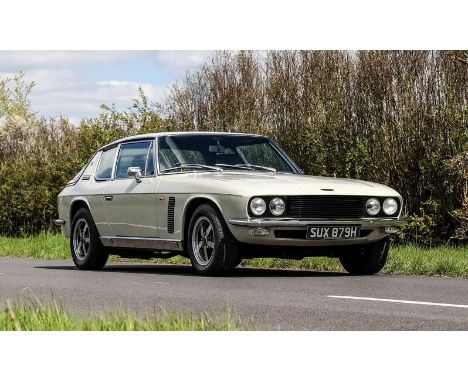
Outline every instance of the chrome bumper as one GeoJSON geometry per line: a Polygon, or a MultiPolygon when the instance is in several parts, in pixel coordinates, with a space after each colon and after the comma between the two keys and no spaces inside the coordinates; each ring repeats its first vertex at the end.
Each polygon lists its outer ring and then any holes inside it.
{"type": "Polygon", "coordinates": [[[266,218],[262,219],[233,219],[229,220],[229,223],[236,226],[255,227],[304,227],[314,225],[364,225],[372,227],[399,226],[404,225],[406,221],[400,218],[365,218],[353,220],[302,220],[287,218],[280,219],[276,218],[266,218]]]}

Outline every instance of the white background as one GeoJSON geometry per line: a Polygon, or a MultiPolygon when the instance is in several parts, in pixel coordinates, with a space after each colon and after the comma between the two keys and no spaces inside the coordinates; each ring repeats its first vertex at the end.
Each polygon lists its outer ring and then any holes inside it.
{"type": "Polygon", "coordinates": [[[159,1],[135,0],[88,0],[72,1],[50,0],[17,0],[2,2],[0,9],[0,40],[2,49],[455,49],[466,49],[467,25],[467,5],[465,0],[424,1],[410,0],[377,1],[373,0],[329,0],[325,1],[281,0],[181,0],[159,1]]]}
{"type": "MultiPolygon", "coordinates": [[[[32,1],[17,0],[0,6],[0,48],[5,49],[459,49],[468,48],[466,1],[345,1],[268,1],[174,0],[162,2],[134,0],[130,1],[54,1],[50,0],[32,1]]],[[[0,381],[42,380],[51,381],[133,381],[176,380],[231,381],[246,380],[274,381],[323,380],[357,381],[459,380],[466,377],[466,359],[467,333],[441,332],[282,332],[202,333],[38,333],[0,333],[0,381]]]]}

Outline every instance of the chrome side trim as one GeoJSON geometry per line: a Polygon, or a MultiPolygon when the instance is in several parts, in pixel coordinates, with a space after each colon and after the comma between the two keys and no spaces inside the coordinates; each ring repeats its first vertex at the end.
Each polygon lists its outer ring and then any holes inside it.
{"type": "Polygon", "coordinates": [[[58,226],[62,226],[65,225],[65,220],[61,219],[55,219],[53,222],[54,224],[58,226]]]}
{"type": "Polygon", "coordinates": [[[134,237],[121,237],[101,236],[100,239],[104,246],[111,247],[127,248],[144,249],[149,249],[169,251],[183,251],[183,245],[181,240],[164,239],[156,238],[134,237]]]}
{"type": "Polygon", "coordinates": [[[405,219],[377,218],[365,218],[353,220],[331,220],[333,219],[325,220],[301,220],[288,218],[280,219],[270,219],[267,218],[263,219],[230,219],[229,223],[236,226],[259,227],[304,227],[310,225],[327,225],[331,224],[342,225],[353,225],[357,224],[362,225],[364,224],[378,226],[398,226],[406,223],[405,219]]]}

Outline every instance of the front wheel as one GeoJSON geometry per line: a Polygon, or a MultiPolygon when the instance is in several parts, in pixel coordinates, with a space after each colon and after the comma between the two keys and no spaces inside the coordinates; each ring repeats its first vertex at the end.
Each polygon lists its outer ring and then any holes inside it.
{"type": "Polygon", "coordinates": [[[99,270],[104,267],[108,259],[108,253],[101,243],[98,232],[91,214],[89,210],[82,207],[75,215],[72,222],[71,228],[70,247],[74,263],[79,269],[86,270],[99,270]]]}
{"type": "Polygon", "coordinates": [[[238,261],[238,246],[236,241],[232,236],[222,217],[211,205],[205,204],[197,208],[191,218],[188,233],[188,250],[190,259],[193,266],[197,273],[205,275],[215,275],[227,272],[234,268],[238,261]]]}
{"type": "Polygon", "coordinates": [[[343,254],[338,257],[345,270],[351,274],[358,275],[369,275],[377,273],[385,266],[387,260],[390,244],[388,237],[384,239],[355,249],[351,247],[345,249],[343,254]]]}

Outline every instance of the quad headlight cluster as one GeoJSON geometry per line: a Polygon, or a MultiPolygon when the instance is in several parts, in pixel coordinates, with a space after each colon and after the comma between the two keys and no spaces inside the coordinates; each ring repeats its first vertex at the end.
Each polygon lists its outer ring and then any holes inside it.
{"type": "MultiPolygon", "coordinates": [[[[269,201],[268,205],[269,213],[274,216],[279,216],[283,215],[286,209],[286,204],[283,198],[279,197],[274,197],[269,201]]],[[[253,215],[258,216],[264,215],[267,211],[267,202],[263,198],[259,197],[255,197],[250,201],[249,206],[250,210],[253,215]]]]}
{"type": "Polygon", "coordinates": [[[366,210],[369,215],[374,216],[378,215],[382,210],[384,214],[390,216],[395,214],[398,210],[398,204],[395,198],[388,198],[384,199],[382,205],[379,199],[375,198],[369,198],[366,203],[366,210]]]}
{"type": "MultiPolygon", "coordinates": [[[[248,206],[250,215],[258,217],[262,216],[277,217],[284,216],[286,209],[286,198],[277,196],[266,196],[262,197],[255,197],[251,199],[248,206]]],[[[368,215],[374,217],[383,216],[394,216],[397,214],[400,207],[398,201],[394,198],[370,197],[372,198],[367,199],[365,207],[368,215]]]]}

